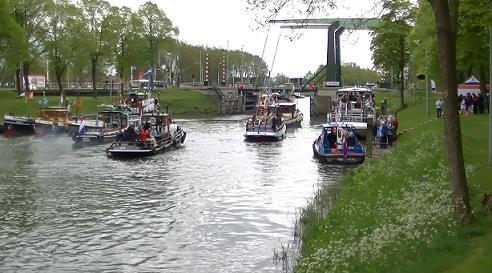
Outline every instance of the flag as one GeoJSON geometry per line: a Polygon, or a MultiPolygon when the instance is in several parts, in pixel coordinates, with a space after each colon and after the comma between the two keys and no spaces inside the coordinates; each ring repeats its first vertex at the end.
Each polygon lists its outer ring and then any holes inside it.
{"type": "Polygon", "coordinates": [[[144,75],[144,78],[148,78],[152,73],[152,68],[148,69],[145,73],[144,71],[143,77],[144,75]]]}
{"type": "Polygon", "coordinates": [[[81,107],[81,102],[80,98],[77,98],[76,103],[75,101],[75,106],[78,111],[81,107]]]}
{"type": "Polygon", "coordinates": [[[342,139],[342,151],[344,159],[346,159],[348,151],[348,146],[347,137],[345,134],[342,139]]]}
{"type": "Polygon", "coordinates": [[[85,134],[85,121],[83,117],[81,117],[81,120],[79,126],[78,135],[82,135],[85,134]]]}

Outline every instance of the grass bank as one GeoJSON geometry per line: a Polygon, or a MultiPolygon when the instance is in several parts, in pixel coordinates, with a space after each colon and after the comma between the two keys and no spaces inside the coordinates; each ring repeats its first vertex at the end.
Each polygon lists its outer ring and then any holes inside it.
{"type": "MultiPolygon", "coordinates": [[[[170,112],[179,116],[191,117],[204,115],[215,115],[218,111],[218,107],[215,101],[208,96],[195,91],[182,90],[178,89],[167,89],[160,92],[161,107],[164,109],[168,106],[170,112]]],[[[3,123],[4,114],[12,112],[18,115],[34,115],[39,111],[40,107],[39,101],[41,97],[36,96],[32,101],[28,102],[23,98],[18,98],[14,91],[0,91],[0,123],[3,123]]],[[[118,99],[116,96],[110,97],[105,96],[96,98],[90,97],[81,97],[81,105],[80,114],[96,114],[100,109],[99,105],[106,104],[117,103],[118,99]]],[[[59,105],[60,97],[56,96],[48,96],[48,106],[55,106],[59,105]]],[[[70,95],[69,99],[72,104],[76,101],[76,97],[70,95]]]]}
{"type": "MultiPolygon", "coordinates": [[[[403,135],[392,152],[378,159],[369,161],[350,172],[342,181],[342,189],[337,200],[329,211],[328,215],[323,214],[326,209],[324,202],[329,203],[332,195],[322,190],[316,198],[319,202],[310,206],[302,213],[303,235],[303,256],[295,272],[444,272],[449,273],[472,272],[489,272],[492,267],[492,217],[484,218],[480,202],[484,193],[492,190],[492,168],[487,166],[487,115],[481,115],[462,117],[462,127],[466,169],[470,190],[472,206],[477,217],[477,223],[471,226],[462,226],[454,221],[450,197],[450,190],[447,174],[446,149],[443,141],[441,120],[436,120],[403,135]]],[[[400,127],[409,127],[415,123],[426,119],[424,103],[417,103],[399,112],[400,127]]]]}

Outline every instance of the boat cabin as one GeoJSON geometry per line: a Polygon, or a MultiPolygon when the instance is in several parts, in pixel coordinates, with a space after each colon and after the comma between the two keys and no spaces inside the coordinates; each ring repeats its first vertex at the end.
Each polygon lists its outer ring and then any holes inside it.
{"type": "Polygon", "coordinates": [[[334,106],[341,121],[347,121],[366,122],[368,114],[374,114],[374,94],[371,89],[366,88],[354,87],[344,88],[338,90],[336,94],[336,102],[334,102],[334,106]]]}
{"type": "Polygon", "coordinates": [[[37,116],[40,119],[44,121],[49,121],[55,123],[64,124],[68,124],[70,119],[70,110],[64,107],[47,107],[40,110],[37,116]]]}
{"type": "Polygon", "coordinates": [[[109,110],[107,111],[103,111],[99,113],[99,119],[102,120],[104,129],[105,128],[116,129],[122,129],[127,127],[128,125],[128,121],[129,117],[127,112],[121,111],[115,111],[109,110]]]}

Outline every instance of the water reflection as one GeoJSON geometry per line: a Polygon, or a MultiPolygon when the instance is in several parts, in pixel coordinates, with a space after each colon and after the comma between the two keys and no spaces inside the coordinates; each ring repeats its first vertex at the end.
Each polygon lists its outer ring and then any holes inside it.
{"type": "Polygon", "coordinates": [[[272,259],[273,248],[291,240],[292,230],[297,208],[304,206],[319,184],[329,184],[340,176],[341,167],[327,167],[318,163],[312,156],[311,143],[318,135],[319,127],[309,125],[309,100],[300,100],[305,116],[302,128],[290,130],[284,141],[269,143],[247,143],[242,137],[247,116],[222,117],[210,120],[181,120],[180,124],[189,132],[185,147],[152,157],[133,160],[111,160],[106,157],[102,146],[72,151],[70,138],[43,138],[25,137],[12,139],[0,138],[0,226],[9,232],[0,232],[0,267],[4,273],[17,270],[58,272],[75,271],[98,271],[225,272],[276,272],[272,259]]]}

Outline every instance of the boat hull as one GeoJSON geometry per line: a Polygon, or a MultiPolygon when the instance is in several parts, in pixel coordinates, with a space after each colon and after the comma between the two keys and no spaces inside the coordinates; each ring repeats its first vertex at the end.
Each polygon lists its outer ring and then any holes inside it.
{"type": "Polygon", "coordinates": [[[88,134],[84,135],[73,135],[72,138],[74,142],[73,147],[74,148],[81,148],[89,146],[105,144],[113,142],[116,138],[116,134],[106,135],[91,135],[88,134]]]}
{"type": "Polygon", "coordinates": [[[8,135],[23,134],[33,134],[34,132],[34,120],[26,117],[16,117],[18,116],[5,115],[4,118],[4,133],[8,135]]]}
{"type": "Polygon", "coordinates": [[[149,141],[145,142],[138,141],[132,142],[113,142],[110,147],[106,149],[106,154],[111,157],[118,158],[132,158],[152,156],[165,151],[173,147],[175,148],[179,146],[184,143],[186,137],[186,133],[182,130],[177,130],[172,137],[170,136],[164,139],[158,140],[154,143],[149,141]]]}
{"type": "Polygon", "coordinates": [[[295,116],[295,117],[290,119],[286,118],[284,120],[285,125],[289,128],[292,128],[301,127],[301,124],[303,120],[303,115],[304,114],[300,113],[295,116]]]}
{"type": "Polygon", "coordinates": [[[365,152],[356,152],[348,150],[345,154],[341,152],[331,153],[326,153],[321,150],[316,140],[312,145],[314,156],[330,164],[339,164],[343,165],[358,164],[365,162],[365,152]]]}
{"type": "Polygon", "coordinates": [[[286,126],[284,123],[277,131],[258,129],[259,130],[252,129],[254,130],[247,130],[245,134],[244,135],[247,141],[278,141],[284,139],[286,134],[286,126]]]}

